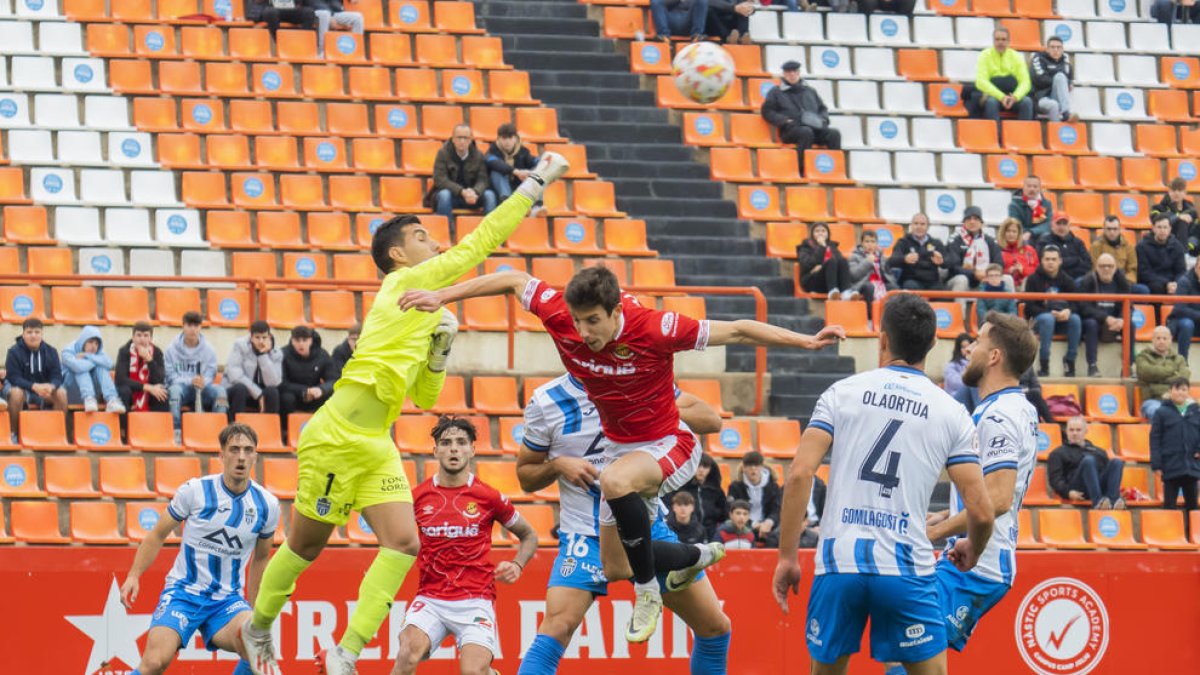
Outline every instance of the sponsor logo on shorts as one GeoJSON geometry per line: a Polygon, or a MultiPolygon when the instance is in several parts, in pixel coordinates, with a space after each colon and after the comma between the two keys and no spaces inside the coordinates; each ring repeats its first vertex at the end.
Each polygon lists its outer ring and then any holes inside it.
{"type": "Polygon", "coordinates": [[[188,626],[189,622],[188,617],[181,612],[175,610],[171,610],[171,615],[178,623],[180,628],[184,629],[188,626]]]}
{"type": "Polygon", "coordinates": [[[823,646],[823,641],[819,637],[821,627],[816,619],[811,619],[809,623],[807,635],[807,641],[817,646],[823,646]]]}
{"type": "Polygon", "coordinates": [[[473,618],[473,623],[488,629],[494,629],[494,625],[492,621],[488,618],[483,616],[477,616],[473,618]]]}
{"type": "Polygon", "coordinates": [[[380,486],[380,491],[387,493],[391,493],[402,492],[407,486],[407,479],[401,476],[389,476],[382,478],[380,486]]]}
{"type": "Polygon", "coordinates": [[[919,638],[925,634],[926,630],[925,626],[922,624],[914,624],[907,627],[905,631],[906,637],[913,639],[919,638]]]}
{"type": "Polygon", "coordinates": [[[1019,606],[1014,625],[1015,637],[1020,654],[1032,671],[1041,675],[1084,675],[1094,670],[1100,663],[1106,651],[1111,631],[1106,608],[1099,594],[1081,581],[1066,576],[1046,580],[1029,591],[1019,606]]]}
{"type": "Polygon", "coordinates": [[[323,496],[317,499],[315,505],[315,510],[318,515],[323,516],[328,515],[331,510],[332,506],[331,502],[328,498],[323,496]]]}

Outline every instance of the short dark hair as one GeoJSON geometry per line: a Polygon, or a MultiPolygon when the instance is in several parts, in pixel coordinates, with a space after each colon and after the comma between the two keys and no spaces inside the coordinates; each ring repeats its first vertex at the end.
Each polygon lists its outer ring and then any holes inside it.
{"type": "Polygon", "coordinates": [[[1046,40],[1047,45],[1051,44],[1049,43],[1057,42],[1061,45],[1063,42],[1062,38],[1056,35],[1053,35],[1046,40]]]}
{"type": "Polygon", "coordinates": [[[419,219],[412,215],[393,216],[378,227],[372,237],[371,248],[371,256],[378,269],[384,274],[388,274],[393,270],[394,264],[388,253],[391,248],[403,245],[407,228],[420,223],[419,219]]]}
{"type": "Polygon", "coordinates": [[[762,466],[764,463],[764,457],[760,452],[752,450],[744,454],[741,460],[743,466],[762,466]]]}
{"type": "Polygon", "coordinates": [[[135,333],[142,332],[149,333],[153,333],[153,327],[149,322],[145,321],[139,321],[134,323],[132,327],[132,332],[135,333]]]}
{"type": "Polygon", "coordinates": [[[1173,389],[1180,386],[1186,386],[1190,387],[1190,383],[1187,377],[1177,377],[1171,378],[1168,382],[1169,387],[1173,389]]]}
{"type": "Polygon", "coordinates": [[[1055,244],[1048,244],[1044,246],[1039,254],[1039,256],[1044,258],[1046,253],[1053,253],[1058,254],[1061,258],[1061,250],[1059,246],[1055,244]]]}
{"type": "Polygon", "coordinates": [[[936,314],[928,301],[911,293],[898,293],[893,295],[886,301],[882,319],[882,328],[889,341],[889,348],[892,356],[910,364],[916,364],[922,362],[932,347],[936,332],[937,325],[936,314]]]}
{"type": "Polygon", "coordinates": [[[189,325],[203,325],[203,317],[198,311],[187,311],[182,318],[182,324],[186,326],[189,325]]]}
{"type": "Polygon", "coordinates": [[[309,339],[315,337],[315,332],[311,327],[304,325],[300,325],[292,328],[291,333],[291,339],[309,339]]]}
{"type": "Polygon", "coordinates": [[[42,320],[36,317],[29,317],[24,320],[22,324],[22,330],[35,329],[41,329],[45,327],[42,320]]]}
{"type": "Polygon", "coordinates": [[[990,263],[985,269],[986,273],[996,272],[1003,273],[1004,269],[1003,266],[998,263],[990,263]]]}
{"type": "Polygon", "coordinates": [[[234,422],[229,424],[221,430],[218,438],[221,449],[225,449],[234,436],[239,435],[243,435],[250,439],[251,442],[257,450],[258,437],[254,428],[247,424],[240,422],[234,422]]]}
{"type": "Polygon", "coordinates": [[[1003,352],[1005,370],[1010,376],[1018,378],[1032,365],[1039,348],[1039,344],[1027,321],[1017,316],[989,310],[984,319],[984,323],[990,324],[989,341],[1003,352]]]}
{"type": "Polygon", "coordinates": [[[873,230],[867,229],[863,229],[863,230],[860,236],[860,241],[864,241],[869,238],[874,240],[878,240],[878,234],[873,230]]]}
{"type": "Polygon", "coordinates": [[[260,319],[253,322],[250,327],[250,333],[255,334],[270,333],[271,329],[268,322],[260,319]]]}
{"type": "Polygon", "coordinates": [[[671,500],[672,505],[695,505],[695,499],[692,494],[686,491],[678,491],[673,496],[671,500]]]}
{"type": "Polygon", "coordinates": [[[431,432],[431,436],[437,443],[443,434],[452,429],[457,429],[461,430],[465,433],[472,444],[476,442],[477,436],[477,430],[473,423],[465,418],[447,415],[439,416],[438,420],[431,432]]]}
{"type": "Polygon", "coordinates": [[[1115,222],[1120,226],[1120,219],[1118,216],[1110,214],[1105,217],[1103,222],[1106,224],[1111,221],[1115,222]]]}
{"type": "Polygon", "coordinates": [[[1170,215],[1164,212],[1160,212],[1153,215],[1151,219],[1152,224],[1155,224],[1161,221],[1165,221],[1170,223],[1170,215]]]}
{"type": "Polygon", "coordinates": [[[513,123],[503,123],[497,129],[496,134],[498,138],[509,138],[518,136],[517,129],[513,123]]]}
{"type": "Polygon", "coordinates": [[[700,466],[704,466],[710,469],[715,469],[717,466],[715,459],[710,455],[706,453],[703,453],[700,458],[699,463],[700,466]]]}
{"type": "Polygon", "coordinates": [[[571,308],[583,309],[601,306],[607,314],[611,314],[621,301],[621,293],[616,275],[606,267],[599,265],[583,268],[572,277],[565,290],[564,299],[571,308]]]}
{"type": "Polygon", "coordinates": [[[1174,179],[1173,177],[1168,185],[1168,190],[1181,191],[1186,191],[1188,187],[1187,181],[1183,177],[1176,176],[1174,179]]]}
{"type": "Polygon", "coordinates": [[[752,508],[748,500],[736,499],[730,502],[729,507],[729,512],[731,513],[736,510],[743,510],[750,512],[752,508]]]}

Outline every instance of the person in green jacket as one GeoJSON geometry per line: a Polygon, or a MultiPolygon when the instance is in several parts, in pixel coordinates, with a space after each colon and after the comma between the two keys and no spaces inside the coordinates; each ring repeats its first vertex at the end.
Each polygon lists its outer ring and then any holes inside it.
{"type": "Polygon", "coordinates": [[[1034,102],[1029,95],[1032,85],[1026,61],[1020,53],[1009,48],[1010,34],[1008,28],[996,27],[993,36],[993,46],[982,51],[977,61],[975,86],[978,96],[977,102],[985,118],[999,122],[1001,111],[1015,112],[1019,120],[1033,120],[1034,102]]]}
{"type": "Polygon", "coordinates": [[[1143,417],[1148,420],[1152,419],[1156,411],[1164,403],[1164,398],[1170,391],[1170,381],[1179,377],[1190,379],[1190,368],[1186,359],[1172,349],[1172,338],[1170,330],[1165,326],[1158,326],[1153,330],[1151,348],[1140,350],[1135,361],[1136,373],[1142,401],[1141,410],[1143,417]]]}

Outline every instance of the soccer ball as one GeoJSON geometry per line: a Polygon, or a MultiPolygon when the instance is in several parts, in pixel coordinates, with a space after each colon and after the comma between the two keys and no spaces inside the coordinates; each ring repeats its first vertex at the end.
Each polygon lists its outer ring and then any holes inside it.
{"type": "Polygon", "coordinates": [[[702,104],[707,104],[722,98],[734,80],[735,72],[734,60],[727,51],[717,44],[712,42],[703,41],[689,44],[678,52],[674,58],[672,74],[677,88],[685,97],[702,104]]]}

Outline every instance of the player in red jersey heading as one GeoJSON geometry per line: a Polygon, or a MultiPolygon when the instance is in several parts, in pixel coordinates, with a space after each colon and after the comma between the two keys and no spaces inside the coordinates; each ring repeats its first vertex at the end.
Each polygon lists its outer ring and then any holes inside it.
{"type": "Polygon", "coordinates": [[[532,527],[520,516],[507,497],[477,479],[470,470],[477,430],[467,419],[442,417],[432,431],[439,471],[414,489],[414,508],[420,539],[418,590],[405,615],[393,675],[411,675],[448,634],[454,636],[459,650],[459,663],[461,675],[488,675],[493,672],[490,665],[498,648],[494,606],[495,582],[515,583],[537,548],[537,536],[532,527]],[[489,558],[494,521],[519,538],[519,546],[515,559],[493,565],[489,558]]]}
{"type": "Polygon", "coordinates": [[[579,380],[598,409],[604,433],[612,443],[612,461],[601,475],[601,552],[606,566],[623,551],[635,578],[635,605],[625,637],[631,642],[645,642],[656,629],[662,604],[656,573],[668,572],[667,591],[686,588],[701,570],[725,555],[719,544],[704,548],[681,544],[669,545],[651,540],[651,514],[644,500],[681,487],[694,473],[702,453],[691,434],[680,430],[675,399],[673,353],[729,344],[821,349],[845,336],[840,326],[827,326],[813,337],[755,321],[700,321],[672,312],[662,312],[643,307],[630,295],[621,292],[615,275],[605,267],[586,267],[577,273],[562,292],[522,272],[505,272],[482,276],[435,292],[410,290],[400,300],[401,307],[437,312],[443,305],[472,297],[513,293],[520,297],[524,307],[539,317],[551,336],[566,369],[579,380]]]}

